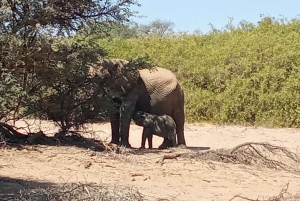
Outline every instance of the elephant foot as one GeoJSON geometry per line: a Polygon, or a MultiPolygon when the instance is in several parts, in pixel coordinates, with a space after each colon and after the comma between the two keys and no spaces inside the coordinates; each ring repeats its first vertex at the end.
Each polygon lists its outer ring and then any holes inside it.
{"type": "Polygon", "coordinates": [[[158,148],[159,149],[165,149],[170,147],[174,147],[173,143],[171,143],[173,142],[165,138],[163,142],[158,148]]]}
{"type": "Polygon", "coordinates": [[[132,148],[128,141],[123,142],[125,141],[120,141],[119,146],[122,146],[128,148],[132,148]]]}
{"type": "Polygon", "coordinates": [[[187,146],[184,144],[179,144],[177,147],[181,149],[187,149],[187,146]]]}

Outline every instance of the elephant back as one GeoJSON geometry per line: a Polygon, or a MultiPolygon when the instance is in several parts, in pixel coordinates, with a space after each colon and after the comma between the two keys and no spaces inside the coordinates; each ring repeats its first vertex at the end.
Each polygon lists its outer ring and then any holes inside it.
{"type": "Polygon", "coordinates": [[[144,83],[151,98],[151,100],[162,100],[167,96],[173,91],[177,88],[178,81],[176,77],[171,71],[164,68],[159,67],[155,67],[151,69],[145,69],[139,70],[140,76],[144,83]]]}

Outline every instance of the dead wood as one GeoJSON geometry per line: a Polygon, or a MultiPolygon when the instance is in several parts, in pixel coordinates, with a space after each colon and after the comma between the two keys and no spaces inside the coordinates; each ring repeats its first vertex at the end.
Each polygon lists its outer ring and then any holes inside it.
{"type": "Polygon", "coordinates": [[[0,135],[3,135],[4,138],[14,142],[16,141],[20,141],[26,139],[28,136],[29,135],[25,135],[17,131],[11,126],[7,124],[0,122],[0,135]]]}
{"type": "Polygon", "coordinates": [[[288,192],[289,183],[287,183],[281,190],[279,194],[276,196],[271,197],[264,199],[254,199],[239,195],[235,195],[234,197],[229,200],[230,201],[235,200],[233,199],[238,198],[249,201],[281,201],[294,200],[298,199],[294,196],[294,197],[289,193],[288,192]]]}
{"type": "Polygon", "coordinates": [[[185,153],[176,153],[178,154],[164,155],[161,160],[156,161],[156,163],[160,163],[162,166],[164,164],[164,160],[169,159],[174,159],[178,160],[176,159],[184,154],[185,153]]]}
{"type": "Polygon", "coordinates": [[[226,149],[214,150],[202,151],[189,155],[190,157],[205,160],[211,160],[220,162],[240,164],[251,165],[260,165],[264,166],[268,168],[277,169],[300,173],[300,157],[299,155],[288,150],[287,148],[278,146],[272,145],[268,143],[252,142],[249,142],[238,145],[232,149],[224,150],[226,149]]]}

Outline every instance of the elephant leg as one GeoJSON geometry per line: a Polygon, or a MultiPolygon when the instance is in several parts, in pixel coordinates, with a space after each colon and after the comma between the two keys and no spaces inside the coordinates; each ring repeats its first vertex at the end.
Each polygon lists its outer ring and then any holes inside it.
{"type": "MultiPolygon", "coordinates": [[[[141,145],[140,149],[145,149],[145,145],[147,137],[146,133],[145,132],[145,128],[143,128],[142,139],[141,145]]],[[[149,143],[149,138],[148,141],[149,143]]]]}
{"type": "Polygon", "coordinates": [[[184,111],[183,107],[178,109],[174,112],[173,118],[176,124],[176,128],[177,138],[178,146],[184,148],[186,148],[186,144],[184,134],[184,126],[185,118],[184,111]]]}
{"type": "Polygon", "coordinates": [[[109,111],[111,127],[112,134],[111,143],[115,144],[119,144],[119,140],[120,136],[119,134],[120,126],[120,111],[119,113],[121,102],[117,100],[114,100],[114,101],[116,104],[115,108],[109,111]]]}
{"type": "Polygon", "coordinates": [[[120,120],[120,136],[121,138],[120,145],[131,148],[130,147],[132,146],[129,143],[129,135],[130,123],[135,107],[136,101],[138,97],[133,90],[132,95],[131,93],[126,96],[126,98],[122,100],[120,120]]]}
{"type": "Polygon", "coordinates": [[[169,147],[173,147],[173,145],[172,141],[167,138],[164,138],[164,140],[162,144],[157,148],[161,149],[165,149],[169,147]]]}
{"type": "Polygon", "coordinates": [[[153,134],[150,134],[148,138],[148,145],[149,149],[152,149],[153,147],[153,142],[152,144],[153,140],[153,134]]]}

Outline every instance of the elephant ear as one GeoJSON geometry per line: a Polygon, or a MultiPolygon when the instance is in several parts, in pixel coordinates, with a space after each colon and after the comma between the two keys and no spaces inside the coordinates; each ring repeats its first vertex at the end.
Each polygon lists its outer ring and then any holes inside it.
{"type": "Polygon", "coordinates": [[[170,71],[164,68],[159,67],[155,67],[151,69],[145,69],[139,70],[140,76],[144,83],[150,95],[152,101],[158,100],[162,100],[172,92],[176,87],[178,83],[178,81],[175,75],[170,71]]]}

